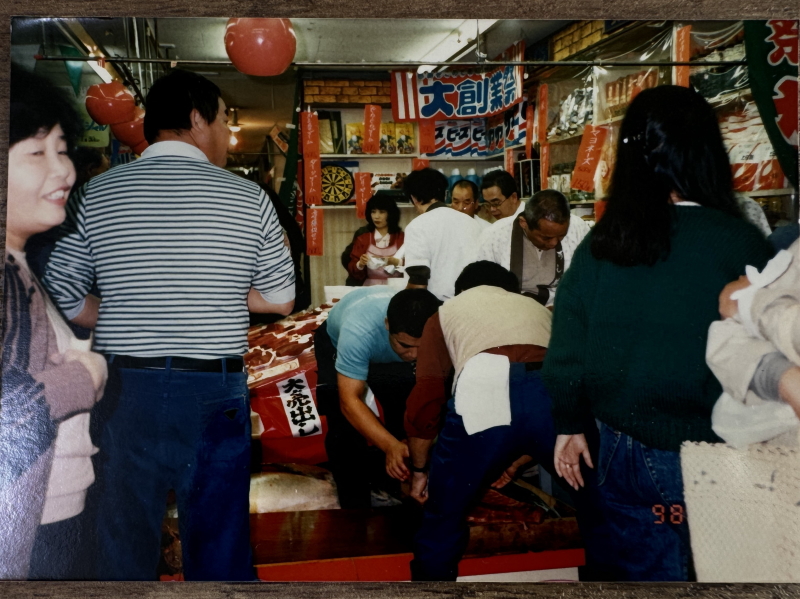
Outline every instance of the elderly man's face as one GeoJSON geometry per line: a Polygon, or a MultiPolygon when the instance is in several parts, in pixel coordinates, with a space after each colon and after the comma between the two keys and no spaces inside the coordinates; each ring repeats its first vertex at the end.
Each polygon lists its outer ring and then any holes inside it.
{"type": "Polygon", "coordinates": [[[490,212],[495,219],[511,216],[516,212],[519,202],[517,194],[513,193],[508,197],[504,196],[498,186],[495,186],[482,190],[483,199],[489,206],[490,212]]]}
{"type": "Polygon", "coordinates": [[[555,248],[563,239],[567,234],[569,226],[569,220],[562,224],[553,222],[543,218],[538,221],[536,228],[532,229],[528,226],[523,215],[519,215],[520,224],[526,236],[537,249],[545,251],[555,248]]]}
{"type": "Polygon", "coordinates": [[[471,217],[474,217],[478,209],[478,201],[474,196],[471,188],[468,187],[457,186],[453,188],[452,195],[452,201],[451,205],[453,209],[457,210],[466,214],[471,217]]]}

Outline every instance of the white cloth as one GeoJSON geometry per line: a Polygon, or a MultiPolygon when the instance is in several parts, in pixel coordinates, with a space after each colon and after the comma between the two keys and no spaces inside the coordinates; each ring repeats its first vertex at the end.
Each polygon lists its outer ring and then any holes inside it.
{"type": "Polygon", "coordinates": [[[476,215],[472,218],[480,225],[480,229],[481,233],[491,227],[493,223],[491,223],[488,221],[476,215]]]}
{"type": "Polygon", "coordinates": [[[751,286],[734,292],[731,296],[731,300],[737,300],[739,311],[737,317],[753,336],[759,338],[764,338],[754,321],[751,310],[756,293],[761,289],[773,283],[788,270],[793,258],[792,253],[786,250],[781,250],[765,267],[759,274],[757,268],[747,265],[746,274],[751,286]]]}
{"type": "Polygon", "coordinates": [[[431,269],[427,289],[441,301],[454,297],[455,282],[465,266],[475,261],[475,252],[480,234],[480,226],[474,219],[463,213],[442,207],[429,210],[413,219],[406,227],[404,240],[406,280],[410,279],[407,273],[408,268],[415,266],[425,266],[431,269]]]}
{"type": "MultiPolygon", "coordinates": [[[[476,260],[486,260],[494,262],[510,270],[511,243],[512,227],[515,219],[505,218],[496,222],[480,236],[476,260]]],[[[590,230],[589,226],[579,217],[571,215],[567,234],[561,243],[564,254],[564,269],[568,269],[575,251],[583,239],[590,230]]]]}
{"type": "Polygon", "coordinates": [[[754,225],[767,237],[772,233],[768,220],[761,206],[755,200],[737,192],[735,196],[741,210],[746,220],[754,225]]]}
{"type": "Polygon", "coordinates": [[[511,424],[509,380],[510,363],[507,356],[484,353],[478,353],[468,360],[458,378],[455,393],[455,410],[462,418],[467,435],[475,434],[493,427],[511,424]]]}

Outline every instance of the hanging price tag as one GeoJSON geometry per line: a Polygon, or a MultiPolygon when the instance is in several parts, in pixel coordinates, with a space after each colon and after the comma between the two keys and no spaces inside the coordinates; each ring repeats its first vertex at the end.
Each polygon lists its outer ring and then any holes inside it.
{"type": "Polygon", "coordinates": [[[433,119],[421,119],[418,121],[419,129],[419,146],[421,154],[434,154],[436,150],[436,145],[435,134],[436,124],[433,119]]]}
{"type": "Polygon", "coordinates": [[[364,219],[366,214],[366,205],[372,195],[371,185],[372,177],[372,173],[360,172],[354,175],[355,181],[356,215],[358,219],[364,219]]]}
{"type": "Polygon", "coordinates": [[[318,116],[310,111],[301,113],[302,152],[304,159],[317,158],[318,160],[320,156],[319,141],[319,131],[318,116]]]}
{"type": "Polygon", "coordinates": [[[532,150],[534,139],[534,109],[533,105],[529,104],[527,105],[525,118],[526,138],[526,158],[530,160],[532,157],[532,150]]]}
{"type": "Polygon", "coordinates": [[[514,177],[514,167],[515,163],[514,158],[514,149],[506,149],[504,155],[504,169],[514,177]]]}
{"type": "Polygon", "coordinates": [[[550,147],[549,143],[540,144],[540,177],[542,190],[550,187],[548,183],[550,160],[550,147]]]}
{"type": "Polygon", "coordinates": [[[382,108],[378,105],[369,104],[365,106],[364,123],[364,141],[362,147],[364,153],[371,154],[375,154],[379,153],[380,145],[380,132],[382,113],[382,108]]]}
{"type": "Polygon", "coordinates": [[[538,114],[539,118],[538,125],[538,140],[540,144],[544,144],[546,141],[547,133],[548,101],[548,84],[543,84],[539,87],[538,94],[538,114]]]}
{"type": "Polygon", "coordinates": [[[430,161],[426,159],[418,158],[413,158],[412,161],[412,170],[416,171],[417,170],[421,170],[430,166],[430,161]]]}
{"type": "Polygon", "coordinates": [[[602,126],[586,125],[582,138],[575,167],[570,184],[571,188],[589,192],[593,192],[595,187],[594,178],[599,162],[604,142],[608,131],[606,127],[602,126]]]}
{"type": "Polygon", "coordinates": [[[306,254],[309,256],[323,256],[323,250],[324,220],[323,222],[324,210],[321,208],[312,208],[307,211],[306,229],[307,249],[306,254]]]}
{"type": "Polygon", "coordinates": [[[307,205],[321,205],[321,161],[318,155],[317,157],[307,158],[304,159],[304,170],[305,174],[304,181],[304,193],[307,205]]]}
{"type": "MultiPolygon", "coordinates": [[[[689,62],[691,55],[691,49],[690,40],[692,27],[691,25],[679,28],[676,32],[675,45],[675,60],[678,62],[689,62]]],[[[690,66],[675,66],[673,71],[675,85],[689,87],[690,66]]]]}

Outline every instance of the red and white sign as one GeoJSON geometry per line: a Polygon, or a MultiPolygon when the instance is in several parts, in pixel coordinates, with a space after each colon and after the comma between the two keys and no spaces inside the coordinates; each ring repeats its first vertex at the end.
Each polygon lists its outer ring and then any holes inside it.
{"type": "Polygon", "coordinates": [[[514,151],[516,150],[510,149],[506,149],[504,155],[504,169],[514,177],[514,163],[515,165],[514,156],[514,151]]]}
{"type": "MultiPolygon", "coordinates": [[[[675,47],[675,60],[678,62],[689,62],[691,55],[691,31],[692,27],[690,25],[679,28],[676,32],[675,47]]],[[[690,74],[690,66],[675,66],[673,73],[675,85],[686,87],[690,86],[689,78],[690,74]]]]}
{"type": "Polygon", "coordinates": [[[324,210],[320,208],[312,208],[307,211],[306,231],[307,247],[306,255],[311,256],[323,256],[323,251],[324,221],[323,222],[324,210]]]}
{"type": "Polygon", "coordinates": [[[321,205],[321,187],[322,183],[321,174],[321,161],[319,156],[304,159],[304,193],[307,205],[321,205]]]}
{"type": "Polygon", "coordinates": [[[430,166],[430,161],[426,159],[418,158],[412,158],[412,170],[416,171],[417,170],[421,170],[430,166]]]}
{"type": "Polygon", "coordinates": [[[319,130],[318,115],[311,112],[301,112],[302,151],[304,159],[308,159],[312,157],[319,159],[320,155],[319,140],[319,130]]]}
{"type": "Polygon", "coordinates": [[[305,437],[322,434],[322,428],[319,415],[311,391],[309,384],[304,373],[297,373],[277,383],[281,400],[293,437],[305,437]]]}
{"type": "Polygon", "coordinates": [[[599,162],[604,142],[608,131],[605,126],[586,125],[582,138],[575,167],[570,184],[571,188],[589,192],[594,191],[594,178],[599,162]]]}
{"type": "Polygon", "coordinates": [[[418,122],[419,132],[419,148],[421,154],[434,154],[436,150],[436,141],[435,134],[436,122],[432,119],[423,119],[418,122]]]}
{"type": "MultiPolygon", "coordinates": [[[[500,66],[486,73],[463,72],[418,73],[414,71],[392,71],[392,99],[393,119],[398,122],[426,119],[436,120],[483,117],[500,113],[522,100],[523,90],[524,66],[500,66]]],[[[505,51],[497,60],[515,62],[524,60],[525,43],[521,40],[505,51]]]]}
{"type": "Polygon", "coordinates": [[[367,154],[375,154],[379,153],[380,147],[380,135],[382,112],[381,106],[372,104],[365,105],[364,126],[364,141],[362,145],[363,152],[367,154]]]}
{"type": "Polygon", "coordinates": [[[354,174],[355,182],[356,214],[358,219],[365,219],[366,211],[366,205],[372,195],[371,185],[372,179],[372,174],[367,172],[359,172],[354,174]]]}

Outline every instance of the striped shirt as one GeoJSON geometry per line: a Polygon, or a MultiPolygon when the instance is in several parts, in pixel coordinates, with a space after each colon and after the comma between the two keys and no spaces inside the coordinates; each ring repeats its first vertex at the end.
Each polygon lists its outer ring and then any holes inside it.
{"type": "Polygon", "coordinates": [[[80,313],[96,277],[102,299],[95,335],[95,350],[105,353],[138,356],[180,356],[203,359],[243,355],[247,348],[246,334],[249,323],[247,295],[252,286],[269,302],[286,303],[294,298],[294,270],[273,206],[260,186],[211,164],[198,148],[182,142],[166,141],[151,145],[138,161],[112,169],[90,181],[70,198],[64,228],[65,236],[57,243],[46,269],[45,285],[70,320],[80,313]]]}

